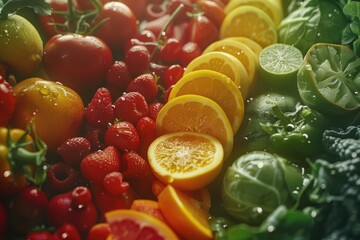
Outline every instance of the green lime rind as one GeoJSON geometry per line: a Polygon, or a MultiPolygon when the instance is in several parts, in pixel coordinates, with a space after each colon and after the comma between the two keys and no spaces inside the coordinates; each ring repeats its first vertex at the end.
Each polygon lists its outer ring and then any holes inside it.
{"type": "Polygon", "coordinates": [[[297,73],[303,63],[303,56],[300,50],[293,46],[285,44],[277,43],[264,48],[260,53],[259,58],[259,71],[261,79],[271,87],[279,87],[286,88],[290,86],[296,87],[297,73]]]}
{"type": "Polygon", "coordinates": [[[324,43],[318,43],[311,47],[305,56],[304,63],[300,68],[297,75],[297,85],[300,97],[306,105],[320,112],[330,114],[339,114],[350,113],[360,109],[360,60],[350,48],[341,45],[324,43]]]}

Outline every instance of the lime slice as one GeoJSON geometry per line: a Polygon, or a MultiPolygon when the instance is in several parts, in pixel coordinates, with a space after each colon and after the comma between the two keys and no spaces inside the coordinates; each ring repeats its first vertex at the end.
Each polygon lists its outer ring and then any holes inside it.
{"type": "Polygon", "coordinates": [[[261,51],[259,56],[260,78],[267,83],[271,87],[277,88],[281,88],[296,87],[297,73],[303,62],[303,57],[301,51],[295,47],[290,45],[277,43],[269,46],[265,48],[261,51]]]}

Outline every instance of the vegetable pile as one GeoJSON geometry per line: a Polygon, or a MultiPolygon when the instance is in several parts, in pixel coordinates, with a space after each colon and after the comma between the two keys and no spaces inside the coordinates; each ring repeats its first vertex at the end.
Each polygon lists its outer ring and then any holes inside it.
{"type": "Polygon", "coordinates": [[[360,2],[351,0],[271,0],[265,1],[229,0],[0,0],[0,239],[52,240],[169,239],[241,239],[352,240],[360,238],[360,2]]]}

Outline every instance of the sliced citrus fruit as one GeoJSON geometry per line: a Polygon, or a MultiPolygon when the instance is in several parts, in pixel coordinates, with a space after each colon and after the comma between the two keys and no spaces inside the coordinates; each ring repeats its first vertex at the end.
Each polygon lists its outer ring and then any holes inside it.
{"type": "Polygon", "coordinates": [[[159,207],[159,205],[157,201],[148,199],[135,199],[132,203],[130,207],[130,209],[138,211],[143,212],[160,220],[164,222],[165,222],[165,219],[159,207]]]}
{"type": "Polygon", "coordinates": [[[293,46],[285,44],[277,43],[264,48],[261,52],[259,58],[259,69],[261,79],[268,83],[270,86],[275,87],[287,88],[292,85],[296,88],[297,76],[298,71],[303,63],[303,56],[300,50],[293,46]]]}
{"type": "Polygon", "coordinates": [[[256,7],[250,6],[241,6],[236,8],[229,12],[223,21],[220,30],[220,38],[235,37],[240,36],[247,37],[257,42],[263,47],[268,46],[277,42],[277,30],[273,20],[262,10],[256,7]]]}
{"type": "Polygon", "coordinates": [[[169,95],[169,100],[170,100],[178,96],[189,94],[197,94],[211,99],[220,105],[220,106],[224,111],[232,127],[234,135],[238,130],[244,117],[244,101],[239,89],[231,79],[221,73],[210,70],[198,70],[184,75],[174,86],[169,95]]]}
{"type": "Polygon", "coordinates": [[[177,235],[174,232],[168,225],[161,221],[145,213],[134,210],[128,209],[120,209],[107,212],[105,215],[106,220],[109,225],[111,234],[111,240],[126,240],[149,239],[161,239],[165,240],[170,239],[178,239],[177,235]]]}
{"type": "Polygon", "coordinates": [[[208,222],[209,214],[207,210],[203,207],[201,202],[194,198],[189,193],[181,191],[169,185],[159,194],[158,199],[160,208],[172,228],[186,239],[199,239],[197,240],[213,239],[212,233],[209,226],[208,222]]]}
{"type": "Polygon", "coordinates": [[[218,51],[211,52],[205,53],[196,58],[189,63],[186,68],[184,75],[191,72],[199,70],[204,70],[206,69],[216,71],[225,75],[229,77],[236,85],[240,87],[240,90],[244,98],[246,98],[248,92],[249,84],[249,77],[247,71],[239,60],[233,56],[227,53],[218,51]]]}
{"type": "Polygon", "coordinates": [[[157,116],[156,121],[157,134],[161,135],[175,132],[186,131],[204,133],[212,136],[219,140],[223,147],[224,151],[224,159],[226,159],[231,153],[233,146],[233,133],[231,125],[223,109],[214,101],[208,98],[199,95],[189,94],[176,97],[169,101],[162,107],[157,116]]]}
{"type": "Polygon", "coordinates": [[[252,81],[253,81],[257,65],[257,57],[253,51],[245,44],[241,42],[229,39],[223,39],[214,42],[209,45],[203,52],[203,54],[205,54],[209,52],[218,51],[227,53],[235,57],[242,63],[246,70],[248,74],[249,78],[249,86],[251,86],[252,81]]]}
{"type": "Polygon", "coordinates": [[[259,44],[253,40],[247,37],[243,37],[239,36],[241,37],[229,37],[225,39],[228,39],[238,41],[243,43],[249,47],[254,52],[256,56],[260,56],[259,55],[263,48],[262,48],[260,44],[259,44]]]}
{"type": "Polygon", "coordinates": [[[192,132],[176,132],[162,135],[153,141],[149,147],[148,152],[148,157],[149,163],[154,174],[158,179],[166,184],[170,184],[182,190],[195,190],[206,186],[213,181],[220,172],[223,162],[223,148],[220,142],[215,138],[207,134],[192,132]]]}
{"type": "Polygon", "coordinates": [[[224,10],[226,14],[228,14],[234,9],[240,6],[252,6],[260,9],[264,11],[274,22],[277,27],[283,18],[283,12],[280,4],[275,0],[232,0],[225,6],[224,10]]]}

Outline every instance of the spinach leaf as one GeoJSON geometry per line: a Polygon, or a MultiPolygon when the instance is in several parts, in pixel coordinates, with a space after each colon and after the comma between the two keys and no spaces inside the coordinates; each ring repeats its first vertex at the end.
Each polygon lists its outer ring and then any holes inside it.
{"type": "Polygon", "coordinates": [[[339,3],[335,1],[323,0],[305,0],[299,7],[282,20],[278,28],[279,42],[295,46],[305,54],[312,45],[319,42],[330,43],[341,43],[341,34],[334,34],[334,32],[338,31],[342,32],[347,25],[349,20],[343,13],[339,3]]]}

